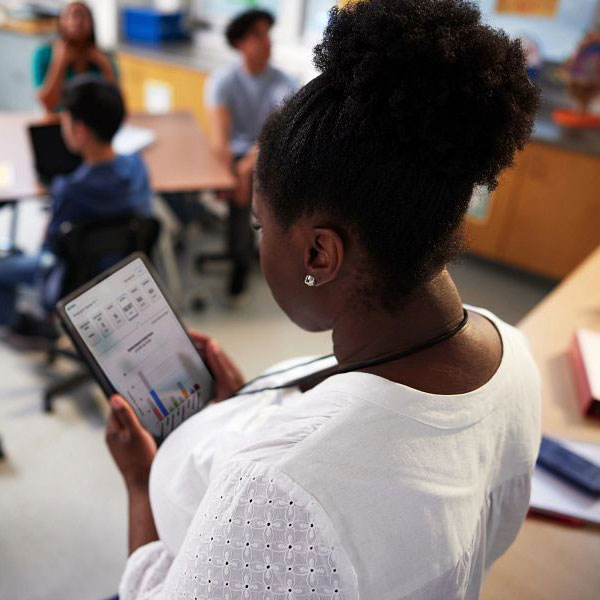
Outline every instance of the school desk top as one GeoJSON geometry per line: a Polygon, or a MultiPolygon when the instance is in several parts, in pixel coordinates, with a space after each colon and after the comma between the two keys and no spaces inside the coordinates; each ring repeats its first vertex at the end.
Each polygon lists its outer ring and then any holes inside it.
{"type": "MultiPolygon", "coordinates": [[[[583,327],[600,331],[600,247],[557,288],[522,320],[518,327],[527,335],[542,377],[542,429],[545,434],[584,441],[600,443],[600,420],[582,416],[566,353],[576,327],[583,327]]],[[[483,600],[505,600],[509,598],[532,600],[562,600],[569,598],[580,600],[598,600],[600,590],[600,528],[588,527],[574,527],[554,521],[528,517],[514,543],[492,568],[484,585],[483,600]]]]}
{"type": "MultiPolygon", "coordinates": [[[[190,113],[176,112],[167,114],[155,115],[134,114],[129,117],[128,124],[152,129],[156,135],[156,141],[141,152],[149,170],[153,190],[157,192],[197,191],[206,190],[226,190],[234,187],[234,179],[228,168],[211,152],[208,141],[190,113]]],[[[2,134],[0,141],[0,201],[13,200],[44,194],[44,188],[38,183],[28,137],[27,124],[45,119],[32,113],[10,112],[0,112],[0,130],[2,134]]]]}

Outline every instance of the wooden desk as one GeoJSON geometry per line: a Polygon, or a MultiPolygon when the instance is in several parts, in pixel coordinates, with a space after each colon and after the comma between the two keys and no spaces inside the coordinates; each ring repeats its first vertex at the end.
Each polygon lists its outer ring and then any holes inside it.
{"type": "Polygon", "coordinates": [[[162,115],[150,115],[134,114],[127,120],[131,125],[152,129],[158,138],[155,143],[142,152],[149,170],[153,188],[157,192],[204,191],[205,190],[228,190],[233,189],[235,182],[232,174],[227,165],[217,159],[210,149],[208,141],[191,114],[186,112],[181,112],[162,115]]]}
{"type": "MultiPolygon", "coordinates": [[[[148,115],[134,114],[129,117],[128,122],[133,125],[150,128],[156,133],[156,141],[142,152],[150,174],[153,190],[160,193],[167,192],[217,190],[225,190],[234,188],[234,179],[227,166],[217,159],[210,150],[207,138],[202,133],[193,117],[188,113],[170,113],[162,115],[148,115]]],[[[44,190],[37,181],[27,130],[27,125],[32,122],[39,121],[40,117],[31,113],[3,112],[0,116],[0,163],[9,164],[15,178],[11,185],[0,187],[0,201],[16,200],[25,197],[42,195],[44,190]]]]}
{"type": "MultiPolygon", "coordinates": [[[[215,157],[210,150],[208,141],[191,114],[182,112],[159,115],[132,114],[128,119],[129,124],[152,129],[156,135],[156,141],[141,152],[147,165],[153,190],[158,193],[232,189],[236,183],[228,167],[215,157]]],[[[28,124],[45,118],[31,113],[0,112],[0,167],[8,164],[9,185],[0,185],[0,205],[12,207],[8,247],[14,247],[17,228],[17,203],[21,198],[44,195],[45,190],[37,181],[27,128],[28,124]]],[[[175,259],[170,233],[163,227],[160,244],[168,287],[176,303],[183,304],[183,288],[175,259]]]]}
{"type": "MultiPolygon", "coordinates": [[[[581,416],[576,398],[576,394],[565,352],[569,345],[575,328],[586,327],[600,331],[600,247],[555,290],[523,319],[518,327],[527,335],[543,380],[542,430],[546,434],[586,441],[600,442],[600,421],[581,416]]],[[[514,544],[492,568],[484,586],[483,600],[598,600],[600,596],[600,528],[588,527],[576,528],[551,521],[527,518],[514,544]]]]}

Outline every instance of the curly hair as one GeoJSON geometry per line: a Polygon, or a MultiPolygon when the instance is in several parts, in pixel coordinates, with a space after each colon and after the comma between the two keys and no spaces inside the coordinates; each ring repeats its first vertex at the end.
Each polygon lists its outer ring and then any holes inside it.
{"type": "Polygon", "coordinates": [[[366,252],[383,306],[392,308],[403,295],[417,288],[454,257],[461,247],[461,224],[475,185],[496,188],[499,173],[511,164],[516,150],[523,147],[531,131],[539,95],[526,76],[524,55],[519,41],[510,40],[505,33],[483,24],[477,6],[464,0],[366,0],[332,10],[323,39],[314,49],[314,63],[321,72],[270,116],[261,134],[256,172],[258,187],[281,226],[288,227],[301,217],[316,214],[328,219],[346,233],[358,239],[366,252]]]}

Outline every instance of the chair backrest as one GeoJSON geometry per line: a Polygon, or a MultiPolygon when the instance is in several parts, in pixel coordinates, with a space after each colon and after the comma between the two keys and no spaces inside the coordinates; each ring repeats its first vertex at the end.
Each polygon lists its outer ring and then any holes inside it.
{"type": "Polygon", "coordinates": [[[137,250],[151,256],[160,232],[160,222],[152,217],[143,217],[132,215],[125,215],[106,219],[78,224],[62,224],[57,254],[65,266],[61,295],[67,294],[137,250]]]}

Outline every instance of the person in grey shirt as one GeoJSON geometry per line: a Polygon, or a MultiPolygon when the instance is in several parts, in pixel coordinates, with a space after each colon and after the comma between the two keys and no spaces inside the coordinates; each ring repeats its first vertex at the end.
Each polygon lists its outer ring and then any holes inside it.
{"type": "Polygon", "coordinates": [[[274,23],[274,16],[265,10],[251,9],[235,17],[226,28],[226,37],[229,44],[239,52],[241,60],[218,70],[209,79],[206,89],[206,102],[210,115],[210,138],[214,150],[226,163],[231,164],[238,183],[230,200],[229,251],[235,263],[229,287],[230,297],[239,296],[245,289],[247,274],[252,251],[252,234],[249,224],[252,174],[257,153],[255,143],[265,121],[274,108],[281,104],[285,97],[295,92],[299,88],[292,78],[270,64],[271,49],[270,30],[274,23]]]}

